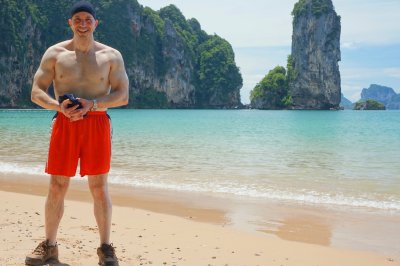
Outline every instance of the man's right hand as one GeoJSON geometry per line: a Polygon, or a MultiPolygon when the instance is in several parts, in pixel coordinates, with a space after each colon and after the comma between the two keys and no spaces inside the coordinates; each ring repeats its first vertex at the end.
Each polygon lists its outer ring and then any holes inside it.
{"type": "Polygon", "coordinates": [[[71,122],[77,121],[83,119],[83,114],[81,110],[82,109],[76,109],[80,106],[78,105],[76,105],[68,108],[68,105],[73,103],[68,99],[65,99],[60,105],[60,110],[66,117],[70,119],[71,122]]]}

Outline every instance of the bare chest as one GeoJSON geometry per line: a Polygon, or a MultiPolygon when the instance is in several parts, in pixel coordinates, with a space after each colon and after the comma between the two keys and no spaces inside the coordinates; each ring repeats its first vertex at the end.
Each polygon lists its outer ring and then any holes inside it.
{"type": "Polygon", "coordinates": [[[72,51],[60,55],[55,66],[55,81],[58,86],[62,86],[67,85],[71,87],[80,86],[78,87],[108,86],[109,82],[108,78],[110,70],[110,64],[105,56],[101,54],[80,55],[72,51]]]}

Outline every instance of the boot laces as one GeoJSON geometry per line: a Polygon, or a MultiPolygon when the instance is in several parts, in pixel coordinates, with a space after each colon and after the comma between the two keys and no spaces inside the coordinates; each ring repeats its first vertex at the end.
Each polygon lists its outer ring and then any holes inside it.
{"type": "Polygon", "coordinates": [[[102,250],[104,255],[105,255],[106,258],[109,257],[113,258],[115,255],[115,247],[114,249],[113,244],[107,245],[108,244],[103,244],[102,250]]]}
{"type": "Polygon", "coordinates": [[[40,255],[45,254],[48,247],[46,243],[44,242],[40,244],[35,248],[35,251],[34,249],[33,254],[40,255]]]}

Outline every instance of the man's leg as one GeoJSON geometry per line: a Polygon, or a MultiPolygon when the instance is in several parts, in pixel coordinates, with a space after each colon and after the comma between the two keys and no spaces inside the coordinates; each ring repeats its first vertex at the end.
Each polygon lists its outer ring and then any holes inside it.
{"type": "Polygon", "coordinates": [[[110,233],[111,227],[112,209],[112,205],[110,196],[108,192],[108,183],[107,185],[108,174],[103,174],[101,175],[89,176],[88,179],[89,186],[94,202],[94,213],[96,221],[98,226],[100,237],[100,244],[110,244],[110,233]]]}
{"type": "Polygon", "coordinates": [[[65,195],[69,185],[70,178],[63,176],[53,176],[52,174],[50,181],[49,189],[48,194],[45,205],[45,232],[46,240],[42,242],[36,247],[32,253],[26,256],[25,263],[27,265],[44,265],[54,261],[58,261],[58,248],[56,244],[56,240],[59,224],[63,215],[64,209],[64,201],[65,195]]]}
{"type": "Polygon", "coordinates": [[[119,265],[117,256],[116,256],[114,247],[110,243],[111,218],[112,216],[112,205],[109,193],[108,192],[108,186],[107,182],[108,174],[101,174],[103,175],[90,176],[88,177],[89,185],[90,190],[93,197],[94,203],[94,213],[98,227],[100,236],[100,247],[96,250],[99,257],[99,265],[104,266],[117,266],[119,265]]]}
{"type": "Polygon", "coordinates": [[[50,183],[49,188],[47,199],[45,205],[45,232],[46,238],[50,245],[55,245],[56,241],[57,233],[60,222],[64,212],[64,199],[69,186],[70,178],[68,177],[51,175],[50,183]]]}

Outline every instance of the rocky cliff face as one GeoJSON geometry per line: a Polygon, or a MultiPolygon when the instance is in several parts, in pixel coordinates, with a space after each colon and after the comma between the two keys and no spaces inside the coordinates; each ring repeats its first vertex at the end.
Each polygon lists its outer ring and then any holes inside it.
{"type": "Polygon", "coordinates": [[[134,106],[136,101],[140,107],[154,107],[154,95],[158,95],[159,101],[155,101],[156,107],[176,107],[187,108],[196,106],[195,91],[195,71],[192,59],[185,48],[185,41],[181,37],[174,27],[172,22],[167,18],[163,24],[163,27],[157,30],[153,17],[144,12],[142,16],[140,9],[130,11],[129,18],[131,23],[135,25],[133,33],[134,45],[145,46],[141,38],[150,39],[150,49],[146,64],[143,64],[140,56],[135,56],[126,69],[131,80],[132,97],[131,101],[134,106]]]}
{"type": "Polygon", "coordinates": [[[6,106],[7,107],[28,107],[32,105],[30,101],[30,88],[31,90],[33,76],[36,70],[35,66],[39,65],[41,54],[36,48],[41,42],[41,35],[32,21],[32,17],[28,17],[24,22],[22,31],[18,33],[21,39],[26,40],[26,43],[13,43],[5,42],[1,44],[0,61],[0,107],[6,106]],[[19,56],[19,50],[24,48],[24,57],[19,56]]]}
{"type": "Polygon", "coordinates": [[[392,97],[386,106],[387,109],[392,110],[400,110],[400,94],[396,94],[396,95],[392,97]]]}
{"type": "Polygon", "coordinates": [[[341,98],[340,74],[339,69],[338,62],[341,58],[340,47],[340,36],[341,30],[340,17],[336,14],[331,0],[300,0],[295,6],[293,12],[292,58],[293,76],[289,83],[289,93],[292,98],[293,108],[298,109],[325,109],[338,108],[341,98]]]}
{"type": "MultiPolygon", "coordinates": [[[[242,80],[239,70],[236,66],[232,48],[228,42],[217,36],[205,33],[195,19],[187,20],[175,6],[169,6],[157,11],[142,7],[136,0],[109,1],[105,0],[93,0],[100,23],[95,33],[95,39],[119,50],[123,55],[130,82],[130,100],[129,107],[150,108],[187,108],[202,107],[217,108],[224,107],[228,108],[240,105],[240,91],[242,80]],[[207,53],[215,47],[204,50],[199,49],[203,44],[217,37],[227,53],[212,65],[200,65],[202,53],[207,53]],[[224,84],[211,83],[204,87],[200,77],[204,71],[221,74],[215,80],[228,80],[224,84]],[[228,68],[225,62],[229,62],[229,71],[224,71],[228,68]],[[237,79],[231,79],[232,73],[237,79]]],[[[30,91],[33,77],[44,51],[51,45],[60,41],[71,38],[71,32],[68,27],[69,8],[75,0],[45,0],[43,1],[5,1],[0,11],[0,31],[4,40],[0,44],[0,107],[35,107],[30,101],[30,91]]]]}

